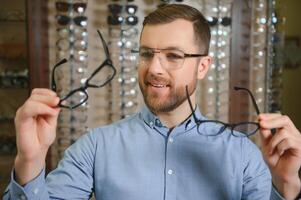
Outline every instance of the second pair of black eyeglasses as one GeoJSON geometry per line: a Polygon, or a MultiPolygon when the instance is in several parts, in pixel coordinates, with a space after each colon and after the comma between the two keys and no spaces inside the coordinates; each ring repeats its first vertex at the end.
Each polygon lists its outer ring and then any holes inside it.
{"type": "MultiPolygon", "coordinates": [[[[214,127],[214,131],[216,127],[217,132],[212,131],[209,133],[206,132],[204,135],[211,136],[216,136],[222,133],[227,129],[229,129],[230,130],[232,135],[238,137],[248,137],[254,134],[258,131],[260,127],[258,122],[253,122],[249,121],[231,124],[216,120],[202,120],[197,118],[189,96],[190,96],[188,90],[188,86],[186,86],[186,94],[190,107],[192,114],[197,126],[197,129],[198,133],[203,135],[202,131],[200,128],[202,124],[207,124],[209,128],[210,127],[214,127]]],[[[260,113],[258,106],[253,95],[249,89],[241,87],[236,87],[235,85],[234,90],[237,91],[246,91],[249,95],[251,97],[252,103],[258,116],[260,113]]],[[[273,130],[272,128],[272,133],[275,132],[274,128],[273,130]]]]}
{"type": "MultiPolygon", "coordinates": [[[[62,97],[60,99],[58,106],[63,108],[74,109],[86,103],[89,97],[87,92],[87,88],[100,88],[106,85],[113,79],[116,74],[116,70],[110,57],[109,51],[106,43],[104,39],[99,30],[97,30],[102,43],[106,58],[102,64],[94,70],[90,76],[86,79],[82,86],[72,90],[62,97]]],[[[68,61],[67,59],[63,59],[54,66],[52,71],[51,88],[54,92],[57,92],[56,75],[55,75],[58,68],[68,61]]]]}

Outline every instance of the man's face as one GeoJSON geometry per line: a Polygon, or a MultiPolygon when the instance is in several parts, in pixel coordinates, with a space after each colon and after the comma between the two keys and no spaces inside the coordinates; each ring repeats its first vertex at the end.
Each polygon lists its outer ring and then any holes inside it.
{"type": "MultiPolygon", "coordinates": [[[[186,95],[185,86],[188,85],[190,93],[193,93],[196,87],[197,79],[197,74],[198,58],[186,58],[181,68],[172,70],[170,69],[166,69],[166,66],[161,66],[157,52],[149,64],[149,66],[143,67],[139,67],[138,71],[139,83],[145,102],[149,109],[155,113],[162,112],[169,112],[173,110],[183,103],[187,99],[186,95]]],[[[195,39],[192,23],[185,20],[179,19],[170,23],[161,25],[146,25],[143,30],[140,40],[140,46],[151,48],[166,49],[173,47],[175,47],[185,53],[192,54],[199,54],[198,50],[198,46],[195,39]]]]}

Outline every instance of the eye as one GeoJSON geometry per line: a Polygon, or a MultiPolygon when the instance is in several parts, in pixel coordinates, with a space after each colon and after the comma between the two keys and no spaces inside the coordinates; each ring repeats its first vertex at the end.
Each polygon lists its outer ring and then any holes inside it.
{"type": "Polygon", "coordinates": [[[139,53],[140,57],[148,59],[151,58],[153,58],[154,54],[152,50],[141,49],[139,53]]]}
{"type": "Polygon", "coordinates": [[[165,52],[166,58],[169,60],[175,60],[182,59],[185,57],[180,53],[171,51],[169,52],[165,52]]]}

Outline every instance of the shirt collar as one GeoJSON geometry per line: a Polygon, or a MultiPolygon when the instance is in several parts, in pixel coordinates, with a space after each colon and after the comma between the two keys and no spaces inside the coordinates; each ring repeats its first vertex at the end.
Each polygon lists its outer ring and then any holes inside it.
{"type": "MultiPolygon", "coordinates": [[[[143,120],[149,127],[159,129],[157,130],[164,129],[169,130],[169,128],[164,125],[157,116],[152,113],[148,108],[147,106],[143,106],[143,107],[140,112],[140,115],[143,120]]],[[[195,127],[196,124],[192,114],[190,117],[189,117],[184,121],[172,129],[175,131],[184,132],[185,132],[189,130],[194,127],[195,127]]],[[[198,107],[198,105],[195,110],[195,114],[198,120],[199,119],[204,120],[205,118],[201,113],[198,107]]]]}

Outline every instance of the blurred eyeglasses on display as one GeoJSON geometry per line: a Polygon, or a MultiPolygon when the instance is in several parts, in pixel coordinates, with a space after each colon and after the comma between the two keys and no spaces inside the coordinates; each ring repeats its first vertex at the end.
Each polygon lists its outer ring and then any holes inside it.
{"type": "Polygon", "coordinates": [[[76,3],[60,2],[56,2],[56,7],[57,11],[62,12],[68,12],[72,10],[78,13],[84,13],[86,9],[87,5],[86,3],[82,3],[78,2],[76,3]]]}
{"type": "Polygon", "coordinates": [[[75,18],[65,15],[56,15],[57,23],[62,26],[64,26],[68,25],[73,21],[75,25],[79,26],[80,27],[86,27],[87,25],[87,17],[85,16],[79,16],[73,17],[75,18]]]}

